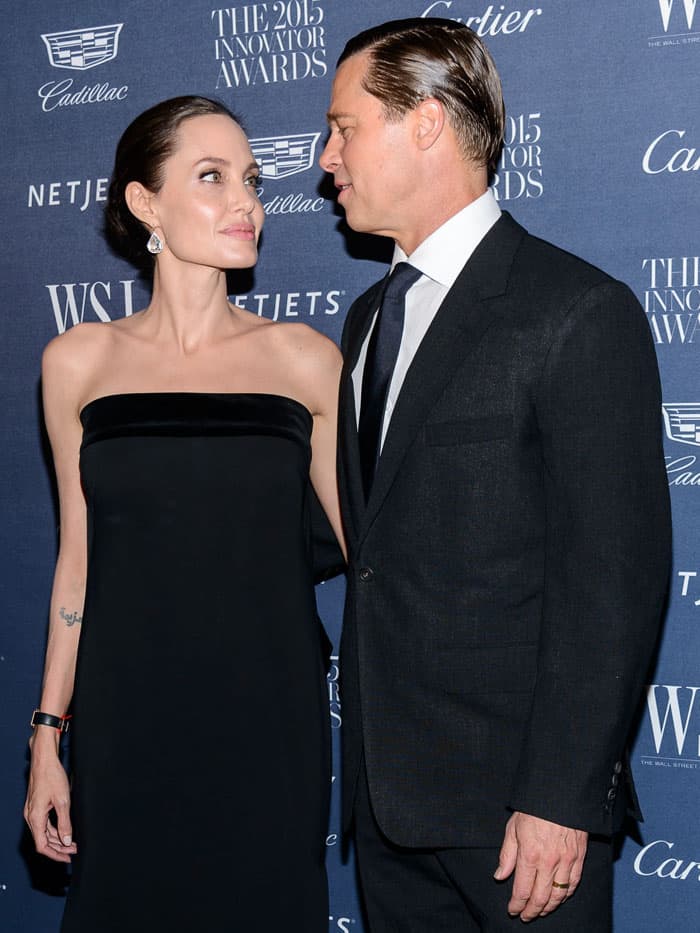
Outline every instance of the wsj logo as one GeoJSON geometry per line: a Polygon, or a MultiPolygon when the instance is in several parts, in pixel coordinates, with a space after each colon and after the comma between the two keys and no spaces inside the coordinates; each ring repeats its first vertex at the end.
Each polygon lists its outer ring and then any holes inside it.
{"type": "Polygon", "coordinates": [[[133,280],[120,281],[115,287],[111,282],[90,282],[55,284],[46,285],[49,295],[58,333],[64,333],[67,328],[87,320],[107,322],[118,316],[130,316],[133,312],[133,280]]]}
{"type": "Polygon", "coordinates": [[[471,28],[481,37],[486,36],[507,35],[515,33],[523,33],[535,17],[542,15],[542,8],[531,8],[523,12],[519,10],[511,10],[507,12],[505,4],[499,4],[497,13],[495,4],[489,4],[481,15],[473,16],[451,16],[450,14],[458,10],[460,5],[453,0],[432,0],[421,14],[421,18],[432,17],[446,17],[465,24],[471,28]]]}
{"type": "Polygon", "coordinates": [[[669,856],[670,851],[674,849],[675,844],[667,840],[655,840],[642,848],[635,859],[634,864],[634,872],[643,877],[651,877],[655,876],[662,879],[700,881],[700,861],[681,859],[669,856]]]}
{"type": "MultiPolygon", "coordinates": [[[[675,4],[676,10],[676,14],[674,18],[674,28],[681,28],[683,19],[681,12],[681,0],[658,0],[658,3],[662,21],[664,32],[668,33],[675,4]]],[[[684,18],[689,31],[693,29],[697,0],[682,0],[682,9],[685,15],[684,18]]]]}
{"type": "Polygon", "coordinates": [[[116,24],[83,30],[72,30],[61,32],[42,34],[42,38],[47,48],[50,63],[55,67],[77,70],[86,70],[116,58],[118,49],[118,40],[123,24],[116,24]]]}
{"type": "Polygon", "coordinates": [[[641,265],[646,278],[643,302],[653,336],[656,344],[693,344],[700,321],[700,256],[683,256],[679,257],[656,257],[643,259],[641,265]]]}
{"type": "MultiPolygon", "coordinates": [[[[57,68],[84,71],[112,61],[117,57],[119,37],[123,23],[85,29],[42,34],[42,38],[46,46],[50,64],[57,68]]],[[[112,87],[108,82],[98,83],[75,90],[72,77],[61,81],[50,81],[41,86],[37,92],[44,112],[49,112],[61,107],[121,100],[127,96],[128,85],[112,87]]]]}
{"type": "Polygon", "coordinates": [[[645,152],[642,162],[642,166],[644,173],[651,175],[666,173],[672,174],[694,172],[700,171],[700,154],[696,147],[686,147],[678,145],[678,140],[683,140],[686,134],[686,130],[666,130],[653,140],[645,152]]]}
{"type": "Polygon", "coordinates": [[[696,698],[700,690],[697,686],[659,685],[653,684],[647,687],[647,708],[654,746],[655,754],[641,756],[643,764],[659,767],[674,768],[698,769],[700,758],[700,735],[696,732],[692,732],[690,726],[693,714],[700,710],[700,703],[696,708],[696,698]]]}
{"type": "Polygon", "coordinates": [[[523,197],[527,199],[541,197],[544,191],[543,178],[540,112],[507,117],[503,151],[499,165],[492,182],[492,189],[497,200],[502,201],[516,200],[523,197]]]}
{"type": "Polygon", "coordinates": [[[700,32],[696,28],[695,14],[698,0],[657,0],[663,34],[650,36],[647,43],[650,48],[662,48],[694,44],[700,43],[700,32]]]}
{"type": "MultiPolygon", "coordinates": [[[[315,151],[321,133],[306,133],[274,137],[260,138],[250,140],[251,149],[261,169],[261,174],[264,179],[280,180],[293,175],[305,172],[314,165],[315,151]]],[[[276,194],[266,201],[264,185],[258,189],[266,214],[294,214],[298,213],[321,212],[325,204],[325,199],[321,197],[308,197],[300,192],[294,193],[276,194]]]]}
{"type": "Polygon", "coordinates": [[[323,0],[273,0],[273,2],[258,2],[211,10],[211,18],[215,28],[214,51],[219,67],[216,83],[216,89],[295,81],[327,75],[326,43],[323,0]]]}

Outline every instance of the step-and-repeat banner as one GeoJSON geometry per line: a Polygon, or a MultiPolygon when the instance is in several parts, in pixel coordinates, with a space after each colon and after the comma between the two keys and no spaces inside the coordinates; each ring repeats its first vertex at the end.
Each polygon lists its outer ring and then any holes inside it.
{"type": "MultiPolygon", "coordinates": [[[[51,338],[82,321],[106,321],[137,311],[147,302],[147,285],[132,268],[110,253],[101,235],[102,211],[117,138],[135,115],[160,100],[189,92],[218,97],[241,116],[262,169],[267,219],[259,264],[253,275],[231,279],[231,295],[240,305],[273,320],[306,322],[337,340],[352,299],[383,274],[389,253],[383,241],[349,235],[317,162],[326,134],[325,117],[335,62],[348,36],[376,23],[401,16],[441,16],[467,23],[486,39],[503,77],[508,115],[506,145],[493,187],[500,203],[531,231],[575,252],[629,283],[644,307],[657,349],[663,380],[667,462],[675,519],[675,558],[666,628],[640,713],[632,760],[646,820],[623,845],[616,865],[615,930],[623,933],[698,929],[700,910],[700,829],[696,812],[700,781],[700,569],[696,530],[700,516],[700,244],[698,240],[700,161],[700,7],[695,0],[425,0],[253,0],[217,6],[215,0],[92,0],[88,3],[31,1],[3,5],[3,41],[2,262],[0,449],[3,505],[0,586],[3,598],[0,643],[0,928],[7,933],[50,933],[58,927],[67,877],[62,867],[33,858],[21,817],[27,764],[28,717],[38,698],[56,534],[56,502],[40,410],[38,382],[41,350],[51,338]]],[[[327,840],[331,893],[330,930],[363,933],[352,862],[342,860],[336,793],[327,840]]],[[[318,588],[319,608],[336,647],[341,623],[342,580],[318,588]]],[[[336,755],[343,715],[337,656],[327,681],[336,755]]],[[[599,463],[602,473],[627,471],[624,459],[599,463]]]]}

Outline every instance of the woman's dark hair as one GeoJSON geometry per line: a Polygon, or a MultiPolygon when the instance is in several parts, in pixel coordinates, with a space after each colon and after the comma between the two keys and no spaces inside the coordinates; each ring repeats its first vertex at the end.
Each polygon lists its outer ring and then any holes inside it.
{"type": "Polygon", "coordinates": [[[222,103],[200,96],[179,96],[159,103],[140,114],[125,130],[118,143],[105,209],[105,233],[110,244],[123,256],[138,265],[150,267],[154,258],[145,250],[148,236],[143,224],[131,212],[126,204],[125,192],[127,185],[134,180],[150,191],[158,193],[163,183],[163,164],[175,150],[178,129],[185,120],[198,116],[217,114],[224,115],[240,124],[235,115],[222,103]]]}
{"type": "Polygon", "coordinates": [[[348,41],[338,61],[338,65],[353,55],[368,51],[369,61],[362,85],[366,91],[381,101],[386,119],[397,121],[426,98],[435,98],[442,103],[465,156],[479,165],[495,170],[503,144],[505,113],[500,80],[494,63],[488,51],[475,32],[463,24],[451,20],[435,18],[413,18],[388,22],[364,31],[348,41]]]}

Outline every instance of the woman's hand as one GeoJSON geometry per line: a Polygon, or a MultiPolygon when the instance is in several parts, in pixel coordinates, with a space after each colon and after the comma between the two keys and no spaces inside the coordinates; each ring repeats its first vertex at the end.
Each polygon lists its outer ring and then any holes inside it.
{"type": "MultiPolygon", "coordinates": [[[[72,839],[72,827],[70,817],[70,790],[67,775],[58,757],[55,739],[49,735],[49,742],[35,734],[32,740],[32,757],[27,798],[24,809],[24,817],[32,834],[37,852],[59,862],[70,863],[70,857],[78,851],[72,839]],[[56,826],[50,819],[51,810],[56,814],[56,826]]],[[[36,727],[43,730],[48,727],[36,727]]]]}

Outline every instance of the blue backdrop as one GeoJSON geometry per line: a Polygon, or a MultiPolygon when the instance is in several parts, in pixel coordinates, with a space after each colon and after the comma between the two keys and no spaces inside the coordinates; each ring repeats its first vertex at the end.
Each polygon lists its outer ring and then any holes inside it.
{"type": "MultiPolygon", "coordinates": [[[[509,117],[507,143],[494,187],[500,202],[533,232],[568,248],[631,284],[645,308],[657,348],[664,387],[668,469],[675,519],[675,558],[667,623],[641,715],[632,761],[647,822],[623,846],[616,866],[615,929],[621,933],[699,929],[700,836],[696,811],[700,778],[700,675],[698,671],[700,581],[695,532],[700,516],[700,388],[697,375],[700,311],[697,200],[700,160],[700,13],[695,0],[538,0],[409,0],[270,0],[217,6],[197,0],[92,0],[82,3],[30,1],[4,8],[2,187],[2,368],[2,522],[0,682],[2,768],[0,790],[0,928],[8,933],[50,933],[58,927],[65,881],[64,869],[32,858],[21,816],[26,773],[27,720],[38,698],[56,535],[54,490],[41,424],[38,383],[41,350],[51,337],[83,320],[108,320],[136,311],[146,303],[147,287],[131,267],[110,254],[101,236],[101,210],[117,138],[134,115],[161,99],[189,92],[219,97],[241,115],[264,173],[263,199],[268,215],[260,262],[253,275],[231,280],[231,293],[240,304],[272,319],[305,321],[337,340],[351,299],[383,274],[388,253],[381,241],[348,236],[316,161],[325,140],[325,117],[335,60],[349,35],[380,21],[401,16],[443,16],[469,23],[486,39],[502,74],[509,117]]],[[[328,838],[332,909],[329,930],[362,932],[352,864],[341,863],[336,795],[328,838]]],[[[318,588],[322,615],[336,646],[340,627],[342,581],[318,588]]],[[[336,661],[327,683],[335,739],[343,722],[336,661]]],[[[600,471],[627,471],[625,461],[600,463],[600,471]]]]}

